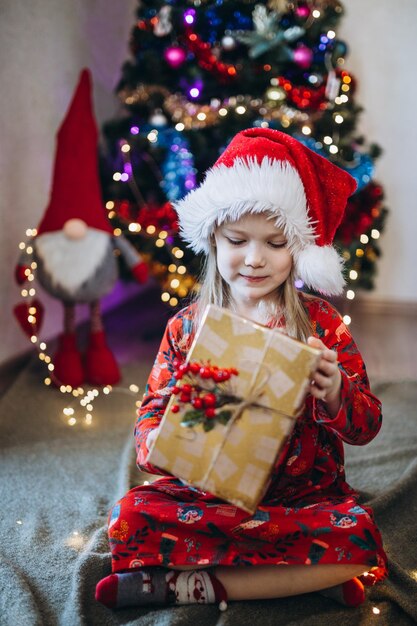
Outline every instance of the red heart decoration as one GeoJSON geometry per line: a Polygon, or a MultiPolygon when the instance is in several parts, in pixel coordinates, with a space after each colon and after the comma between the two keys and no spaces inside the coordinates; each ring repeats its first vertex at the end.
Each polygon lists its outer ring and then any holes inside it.
{"type": "Polygon", "coordinates": [[[30,337],[39,333],[42,326],[44,314],[44,308],[42,304],[39,300],[35,299],[30,302],[23,302],[17,305],[13,309],[13,313],[24,333],[30,337]],[[28,319],[32,314],[37,321],[32,324],[28,319]]]}

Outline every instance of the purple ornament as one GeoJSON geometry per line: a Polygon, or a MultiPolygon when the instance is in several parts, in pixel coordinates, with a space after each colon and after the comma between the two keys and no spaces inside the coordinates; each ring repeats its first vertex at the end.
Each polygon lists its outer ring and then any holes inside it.
{"type": "Polygon", "coordinates": [[[295,12],[298,17],[304,19],[305,19],[310,15],[310,11],[309,7],[305,5],[302,5],[297,7],[295,12]]]}
{"type": "Polygon", "coordinates": [[[167,48],[164,52],[164,57],[167,62],[171,67],[176,69],[181,66],[184,62],[186,58],[186,52],[181,47],[177,46],[172,46],[167,48]]]}
{"type": "Polygon", "coordinates": [[[313,58],[313,51],[308,47],[302,44],[300,44],[294,51],[293,55],[293,59],[296,64],[303,69],[308,69],[311,65],[313,58]]]}

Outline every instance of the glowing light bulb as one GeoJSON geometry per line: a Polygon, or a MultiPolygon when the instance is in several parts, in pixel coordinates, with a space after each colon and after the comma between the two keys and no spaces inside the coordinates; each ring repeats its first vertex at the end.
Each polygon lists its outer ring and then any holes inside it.
{"type": "Polygon", "coordinates": [[[348,315],[344,315],[343,317],[343,321],[345,324],[346,325],[350,325],[351,321],[352,321],[350,316],[348,315]]]}

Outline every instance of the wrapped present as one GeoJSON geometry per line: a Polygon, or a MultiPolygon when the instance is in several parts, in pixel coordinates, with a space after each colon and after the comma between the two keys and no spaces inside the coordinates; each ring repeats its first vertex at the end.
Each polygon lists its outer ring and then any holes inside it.
{"type": "Polygon", "coordinates": [[[178,385],[174,387],[156,438],[150,450],[147,461],[181,479],[247,511],[253,513],[267,490],[274,465],[303,407],[307,389],[321,352],[287,336],[278,330],[261,326],[224,309],[211,305],[204,312],[203,321],[190,349],[186,363],[179,368],[178,385]]]}

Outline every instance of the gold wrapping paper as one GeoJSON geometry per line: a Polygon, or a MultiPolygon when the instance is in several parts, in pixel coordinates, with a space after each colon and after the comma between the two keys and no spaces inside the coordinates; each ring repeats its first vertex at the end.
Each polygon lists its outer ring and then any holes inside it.
{"type": "MultiPolygon", "coordinates": [[[[302,409],[307,388],[321,352],[289,337],[278,330],[266,328],[221,308],[211,305],[206,308],[202,324],[189,351],[187,361],[209,362],[220,367],[236,367],[240,374],[227,382],[234,395],[245,398],[256,396],[256,406],[245,407],[236,420],[226,425],[217,424],[213,430],[205,433],[201,424],[189,429],[180,425],[185,408],[174,414],[170,408],[176,403],[175,396],[171,397],[162,420],[158,435],[151,448],[147,461],[183,480],[215,495],[253,514],[268,487],[270,476],[277,456],[294,426],[296,417],[302,409]]],[[[236,411],[236,406],[229,405],[232,411],[236,411]]]]}

